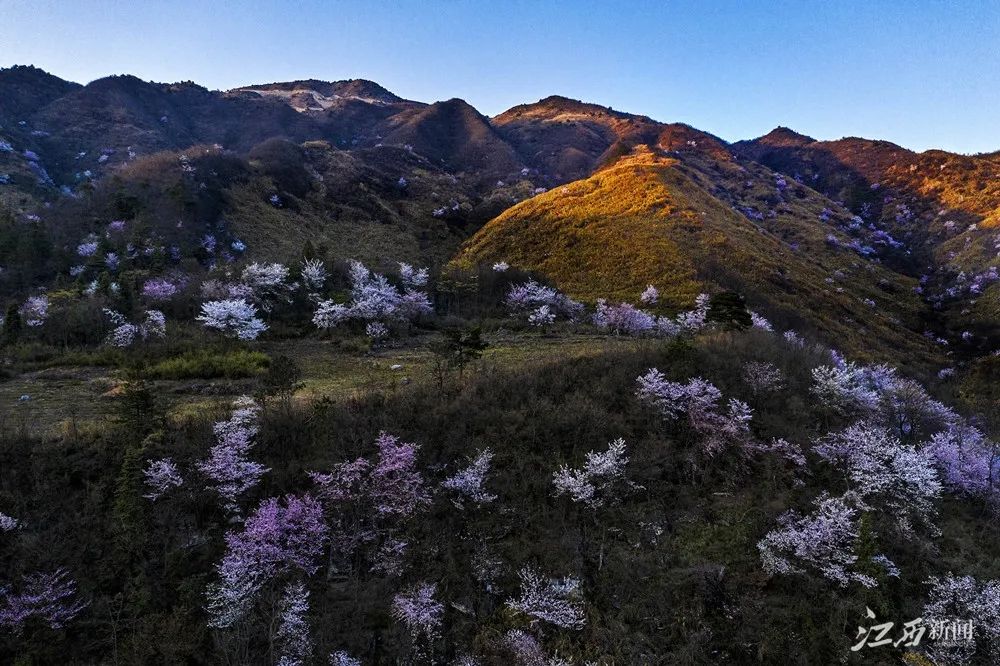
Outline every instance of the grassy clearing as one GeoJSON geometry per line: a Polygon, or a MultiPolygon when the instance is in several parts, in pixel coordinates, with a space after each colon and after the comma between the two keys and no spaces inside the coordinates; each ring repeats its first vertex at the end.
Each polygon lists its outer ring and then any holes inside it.
{"type": "MultiPolygon", "coordinates": [[[[172,422],[181,423],[210,413],[240,394],[254,392],[256,376],[266,368],[268,358],[283,354],[295,360],[303,371],[302,385],[294,397],[299,404],[324,397],[335,400],[350,399],[378,393],[393,394],[410,386],[436,382],[435,356],[429,347],[436,335],[427,335],[372,352],[363,352],[359,341],[303,339],[268,342],[259,350],[235,350],[221,354],[204,351],[189,352],[154,364],[146,373],[172,422]]],[[[61,366],[24,372],[0,384],[0,428],[43,436],[57,436],[74,421],[78,428],[107,419],[113,410],[115,389],[120,380],[119,372],[106,365],[61,366]],[[31,396],[31,400],[19,401],[22,394],[31,396]]],[[[596,356],[610,348],[633,348],[651,343],[637,340],[571,332],[548,335],[500,333],[487,336],[490,346],[479,361],[466,368],[465,373],[487,373],[506,368],[519,368],[543,362],[596,356]]]]}

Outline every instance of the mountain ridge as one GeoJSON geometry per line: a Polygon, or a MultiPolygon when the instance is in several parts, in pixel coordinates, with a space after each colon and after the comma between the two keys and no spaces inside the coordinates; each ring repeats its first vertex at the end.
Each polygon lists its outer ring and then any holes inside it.
{"type": "MultiPolygon", "coordinates": [[[[992,229],[1000,223],[1000,153],[967,157],[942,151],[913,152],[890,142],[852,137],[825,142],[779,126],[759,138],[731,143],[684,123],[669,123],[558,95],[515,106],[490,118],[459,98],[429,103],[405,100],[373,81],[300,79],[214,91],[190,82],[160,84],[125,75],[103,77],[81,87],[30,67],[0,71],[0,99],[15,99],[27,117],[1,129],[0,204],[24,219],[43,216],[60,225],[80,226],[61,213],[61,199],[131,187],[132,174],[181,168],[194,146],[244,159],[236,181],[199,180],[223,206],[211,208],[214,218],[186,220],[210,228],[230,218],[239,221],[244,233],[286,253],[294,251],[285,239],[302,239],[302,233],[282,233],[280,226],[292,224],[332,240],[349,228],[379,244],[366,248],[348,242],[341,245],[370,258],[382,247],[397,246],[442,261],[492,216],[517,207],[521,215],[534,197],[557,198],[546,191],[608,176],[619,162],[627,167],[614,173],[643,181],[650,165],[636,165],[636,154],[676,160],[670,172],[682,174],[681,192],[710,197],[711,216],[725,221],[721,235],[738,234],[733,215],[799,254],[853,253],[877,272],[887,269],[919,284],[911,287],[927,301],[929,328],[955,339],[987,346],[1000,332],[1000,287],[993,278],[997,258],[992,229]],[[364,178],[354,183],[335,176],[337,167],[364,178]],[[4,81],[20,90],[20,97],[5,94],[4,81]],[[267,203],[270,196],[284,202],[278,213],[267,203]],[[38,81],[37,91],[24,90],[24,81],[38,81]],[[403,220],[420,220],[415,229],[403,220]]],[[[175,181],[176,174],[146,179],[157,187],[175,181]]],[[[157,216],[147,204],[132,214],[157,216]]],[[[551,252],[565,240],[550,236],[551,252]]],[[[618,180],[625,189],[637,187],[623,176],[618,180]]]]}

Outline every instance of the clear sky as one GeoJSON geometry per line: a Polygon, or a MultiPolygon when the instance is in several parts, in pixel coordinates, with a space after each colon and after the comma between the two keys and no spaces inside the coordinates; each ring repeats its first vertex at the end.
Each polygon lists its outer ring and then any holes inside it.
{"type": "Polygon", "coordinates": [[[462,97],[487,115],[556,93],[667,121],[686,122],[728,140],[755,137],[780,124],[821,139],[857,136],[887,139],[918,150],[934,147],[963,152],[1000,150],[1000,0],[742,0],[576,1],[518,0],[289,0],[282,2],[219,0],[0,0],[0,65],[33,64],[64,78],[84,82],[112,73],[129,73],[155,81],[193,80],[207,87],[225,89],[246,84],[304,78],[369,78],[405,97],[425,101],[462,97]]]}

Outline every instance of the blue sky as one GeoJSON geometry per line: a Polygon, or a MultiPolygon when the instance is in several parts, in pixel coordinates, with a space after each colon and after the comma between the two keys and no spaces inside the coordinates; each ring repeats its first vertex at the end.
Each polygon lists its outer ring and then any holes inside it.
{"type": "Polygon", "coordinates": [[[888,139],[917,150],[935,147],[964,152],[1000,150],[1000,3],[994,1],[868,0],[735,2],[706,0],[614,1],[330,0],[270,2],[200,1],[0,0],[0,66],[32,63],[66,79],[84,82],[112,73],[129,73],[155,81],[192,80],[212,88],[299,78],[371,78],[404,97],[426,101],[462,97],[488,115],[552,94],[561,94],[668,121],[682,121],[730,140],[757,136],[780,124],[821,139],[855,136],[888,139]]]}

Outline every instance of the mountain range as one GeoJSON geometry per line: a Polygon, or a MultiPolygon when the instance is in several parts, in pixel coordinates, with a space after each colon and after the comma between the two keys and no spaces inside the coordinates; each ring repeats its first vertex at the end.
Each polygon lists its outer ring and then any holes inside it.
{"type": "MultiPolygon", "coordinates": [[[[224,229],[249,247],[249,257],[289,260],[300,255],[304,242],[323,246],[331,256],[372,261],[426,261],[442,272],[503,261],[546,277],[574,298],[635,301],[648,283],[658,286],[665,308],[687,308],[701,290],[736,289],[775,322],[828,338],[859,354],[937,365],[993,351],[1000,336],[1000,287],[996,270],[1000,241],[1000,154],[961,155],[935,150],[917,153],[885,141],[851,138],[821,142],[782,127],[756,139],[731,143],[684,124],[663,122],[559,96],[513,107],[491,119],[461,99],[429,103],[407,100],[368,80],[278,82],[214,92],[191,82],[164,84],[115,75],[80,86],[29,66],[0,70],[0,213],[13,223],[43,225],[55,249],[47,259],[53,285],[60,284],[59,259],[99,225],[118,218],[170,242],[194,244],[203,233],[224,229]]],[[[6,280],[0,287],[7,296],[19,295],[35,285],[6,280]]],[[[0,265],[17,261],[10,248],[0,249],[0,265]]]]}

